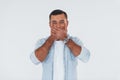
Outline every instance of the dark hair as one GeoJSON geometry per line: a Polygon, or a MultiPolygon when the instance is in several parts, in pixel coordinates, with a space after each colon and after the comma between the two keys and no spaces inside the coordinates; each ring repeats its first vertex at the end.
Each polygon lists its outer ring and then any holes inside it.
{"type": "Polygon", "coordinates": [[[67,20],[67,13],[64,11],[59,9],[55,9],[57,10],[54,10],[50,13],[49,18],[50,20],[51,18],[51,16],[54,15],[64,14],[67,20]]]}

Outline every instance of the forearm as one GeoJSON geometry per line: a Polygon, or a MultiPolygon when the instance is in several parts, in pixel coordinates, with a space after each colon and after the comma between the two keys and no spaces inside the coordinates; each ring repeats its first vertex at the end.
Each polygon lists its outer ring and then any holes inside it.
{"type": "Polygon", "coordinates": [[[69,48],[72,52],[74,56],[78,56],[80,53],[82,48],[80,47],[82,46],[77,45],[73,40],[69,39],[70,40],[66,43],[69,48]]]}
{"type": "Polygon", "coordinates": [[[47,56],[50,49],[54,41],[54,39],[51,35],[42,46],[35,50],[35,54],[39,61],[40,59],[41,63],[43,60],[44,62],[44,60],[47,56]]]}

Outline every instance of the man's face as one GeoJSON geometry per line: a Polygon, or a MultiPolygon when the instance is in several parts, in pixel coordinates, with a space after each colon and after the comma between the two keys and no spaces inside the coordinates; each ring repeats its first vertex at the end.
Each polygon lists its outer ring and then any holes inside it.
{"type": "Polygon", "coordinates": [[[55,28],[59,28],[63,30],[67,30],[68,22],[64,14],[61,14],[57,15],[52,15],[50,21],[50,23],[49,24],[51,29],[55,28]]]}

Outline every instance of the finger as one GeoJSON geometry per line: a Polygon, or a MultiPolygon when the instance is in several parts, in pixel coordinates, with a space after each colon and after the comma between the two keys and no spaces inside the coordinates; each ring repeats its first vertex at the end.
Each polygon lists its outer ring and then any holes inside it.
{"type": "Polygon", "coordinates": [[[54,27],[53,29],[57,31],[62,30],[60,28],[54,27]]]}
{"type": "Polygon", "coordinates": [[[59,30],[55,28],[53,29],[51,30],[55,32],[59,31],[59,30]]]}
{"type": "Polygon", "coordinates": [[[56,32],[55,31],[51,31],[52,34],[56,34],[56,32]]]}

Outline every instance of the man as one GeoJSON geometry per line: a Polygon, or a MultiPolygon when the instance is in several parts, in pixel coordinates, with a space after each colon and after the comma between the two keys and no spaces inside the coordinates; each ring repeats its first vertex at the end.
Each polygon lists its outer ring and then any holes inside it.
{"type": "Polygon", "coordinates": [[[77,63],[77,59],[79,59],[84,62],[86,62],[88,61],[90,56],[90,52],[84,47],[82,43],[78,38],[70,36],[67,32],[68,24],[68,18],[66,12],[65,12],[61,10],[57,9],[52,11],[49,16],[49,24],[51,32],[50,36],[46,38],[44,38],[38,41],[36,45],[35,51],[32,53],[30,57],[33,63],[37,64],[42,63],[43,67],[43,73],[42,80],[53,80],[58,79],[54,77],[62,75],[58,71],[57,75],[55,72],[56,70],[60,71],[64,74],[63,78],[59,80],[77,80],[77,73],[76,69],[77,63]],[[61,49],[60,48],[58,45],[56,49],[55,46],[55,45],[57,45],[56,41],[57,42],[61,41],[60,45],[63,45],[63,49],[61,49]],[[58,66],[56,63],[55,65],[56,59],[54,58],[58,57],[58,58],[60,57],[63,52],[63,54],[61,58],[63,59],[59,60],[58,61],[58,66]],[[61,61],[64,60],[62,61],[64,62],[59,64],[60,60],[61,61]],[[62,68],[60,67],[58,67],[62,65],[63,63],[63,66],[62,68]],[[56,52],[57,54],[56,56],[54,56],[56,52]],[[62,53],[61,50],[64,50],[63,51],[62,53]],[[58,51],[58,52],[56,51],[57,49],[58,51]],[[60,70],[59,70],[60,68],[62,69],[60,70]],[[59,56],[57,56],[58,54],[59,56]]]}

